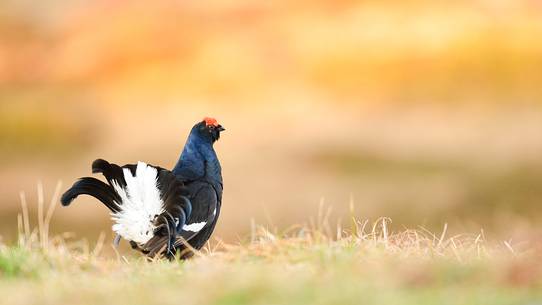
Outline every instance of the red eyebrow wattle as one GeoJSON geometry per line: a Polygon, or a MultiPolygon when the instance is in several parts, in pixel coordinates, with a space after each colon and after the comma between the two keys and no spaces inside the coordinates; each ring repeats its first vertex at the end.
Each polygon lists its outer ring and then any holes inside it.
{"type": "Polygon", "coordinates": [[[213,126],[218,126],[218,123],[216,119],[208,117],[205,117],[204,120],[206,124],[206,126],[212,125],[213,126]]]}

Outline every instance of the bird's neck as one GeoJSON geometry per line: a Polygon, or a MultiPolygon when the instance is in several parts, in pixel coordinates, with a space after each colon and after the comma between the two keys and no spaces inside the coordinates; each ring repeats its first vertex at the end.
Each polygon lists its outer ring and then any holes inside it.
{"type": "Polygon", "coordinates": [[[205,179],[220,183],[222,182],[221,169],[219,161],[211,143],[194,137],[189,137],[189,138],[178,161],[173,170],[173,173],[182,180],[190,180],[205,179]]]}

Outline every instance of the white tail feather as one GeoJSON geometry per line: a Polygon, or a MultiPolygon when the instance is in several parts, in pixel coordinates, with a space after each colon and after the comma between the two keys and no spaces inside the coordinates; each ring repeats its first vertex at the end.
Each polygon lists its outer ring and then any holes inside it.
{"type": "Polygon", "coordinates": [[[147,242],[153,235],[154,227],[152,223],[155,217],[163,212],[163,203],[160,197],[160,192],[157,186],[157,169],[142,162],[138,162],[135,175],[134,177],[130,170],[125,168],[123,172],[126,183],[126,188],[122,188],[116,181],[113,181],[113,186],[115,190],[120,196],[122,201],[119,205],[121,209],[120,212],[112,214],[112,218],[115,223],[112,228],[114,232],[126,239],[142,244],[147,242]]]}

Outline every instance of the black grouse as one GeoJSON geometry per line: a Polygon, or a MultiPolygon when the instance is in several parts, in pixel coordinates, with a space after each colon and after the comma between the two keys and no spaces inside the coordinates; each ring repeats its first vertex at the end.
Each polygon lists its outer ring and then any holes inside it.
{"type": "Polygon", "coordinates": [[[80,178],[61,198],[62,206],[68,206],[77,196],[85,194],[92,196],[102,202],[110,211],[114,222],[112,229],[117,235],[114,241],[117,245],[121,237],[129,241],[132,247],[151,257],[162,256],[172,258],[178,253],[181,258],[187,258],[193,255],[192,247],[197,250],[201,249],[210,237],[216,225],[220,212],[223,188],[221,166],[213,146],[225,129],[213,118],[206,118],[193,127],[180,157],[172,171],[141,162],[120,166],[101,159],[95,160],[92,165],[92,172],[104,174],[107,183],[91,177],[80,178]]]}

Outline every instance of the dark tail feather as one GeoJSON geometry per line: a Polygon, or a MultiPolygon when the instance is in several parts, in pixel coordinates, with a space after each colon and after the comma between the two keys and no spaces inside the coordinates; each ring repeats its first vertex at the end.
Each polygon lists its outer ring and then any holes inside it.
{"type": "Polygon", "coordinates": [[[96,159],[92,164],[92,172],[95,173],[100,173],[107,172],[109,169],[111,165],[108,161],[101,159],[96,159]]]}
{"type": "Polygon", "coordinates": [[[61,198],[61,202],[63,206],[67,206],[76,198],[80,195],[89,195],[94,197],[100,201],[113,212],[117,212],[121,210],[115,202],[121,202],[119,195],[115,192],[113,188],[105,183],[97,179],[89,177],[86,177],[79,180],[67,191],[63,194],[61,198]]]}
{"type": "MultiPolygon", "coordinates": [[[[98,159],[93,162],[92,167],[92,173],[102,173],[106,178],[108,182],[112,185],[115,180],[119,185],[125,188],[126,184],[123,172],[123,168],[115,164],[110,163],[102,159],[98,159]]],[[[133,171],[132,169],[132,174],[136,173],[135,172],[135,167],[133,171]]]]}
{"type": "Polygon", "coordinates": [[[155,257],[160,254],[161,254],[166,250],[167,250],[168,245],[168,241],[171,237],[167,235],[155,235],[144,245],[141,248],[142,253],[143,253],[150,257],[155,257]]]}

